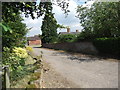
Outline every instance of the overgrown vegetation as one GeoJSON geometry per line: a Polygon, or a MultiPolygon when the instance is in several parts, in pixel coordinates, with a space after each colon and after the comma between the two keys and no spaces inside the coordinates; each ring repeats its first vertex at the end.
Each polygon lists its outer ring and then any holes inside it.
{"type": "Polygon", "coordinates": [[[100,52],[104,54],[106,53],[114,55],[118,55],[119,57],[120,53],[120,37],[118,38],[96,38],[93,42],[93,43],[100,52]]]}
{"type": "Polygon", "coordinates": [[[86,38],[90,39],[101,38],[108,37],[106,38],[113,37],[119,37],[120,35],[120,28],[119,30],[120,23],[119,14],[120,6],[120,2],[102,2],[98,3],[94,3],[90,8],[81,6],[78,6],[77,11],[78,15],[77,17],[79,18],[80,22],[83,27],[82,33],[81,37],[86,39],[86,38]]]}
{"type": "MultiPolygon", "coordinates": [[[[11,82],[17,81],[18,80],[22,78],[27,74],[31,73],[29,72],[35,72],[32,70],[36,70],[34,69],[37,68],[32,65],[26,65],[25,63],[29,56],[27,53],[26,49],[30,51],[32,51],[32,49],[27,47],[25,50],[26,39],[25,35],[26,35],[29,29],[25,26],[27,25],[22,22],[23,21],[23,17],[22,19],[21,15],[23,12],[26,18],[27,17],[31,16],[33,20],[34,19],[36,18],[34,15],[34,13],[37,13],[37,18],[41,16],[44,15],[48,16],[49,18],[49,15],[45,14],[47,11],[49,12],[49,8],[47,8],[45,3],[44,3],[37,5],[36,2],[2,2],[2,21],[0,22],[0,26],[2,29],[2,41],[3,61],[2,66],[7,65],[9,66],[10,72],[10,78],[11,82]],[[29,71],[28,68],[31,68],[29,71]]],[[[68,10],[67,11],[68,5],[69,4],[65,1],[59,2],[57,2],[57,5],[60,6],[63,11],[67,14],[68,10]]],[[[49,14],[51,13],[47,13],[53,18],[53,13],[49,14]]],[[[50,30],[55,30],[56,27],[55,26],[51,26],[54,27],[50,30]]],[[[56,24],[56,21],[53,19],[52,19],[54,23],[53,25],[56,24]]],[[[1,40],[0,42],[1,44],[1,40]]],[[[56,31],[55,32],[56,34],[56,31]]],[[[53,40],[52,41],[53,43],[53,40]]],[[[3,81],[4,83],[4,80],[3,81]]]]}
{"type": "Polygon", "coordinates": [[[10,79],[11,81],[16,80],[16,78],[20,76],[19,72],[21,72],[22,71],[24,66],[25,66],[25,60],[27,59],[28,55],[25,49],[21,48],[16,48],[12,49],[12,52],[9,48],[5,47],[4,46],[3,58],[2,56],[3,60],[3,63],[2,61],[3,65],[8,65],[9,66],[10,74],[11,78],[10,79]]]}
{"type": "Polygon", "coordinates": [[[75,42],[77,38],[77,35],[73,34],[62,34],[64,35],[59,35],[58,40],[59,44],[61,42],[75,42]]]}
{"type": "MultiPolygon", "coordinates": [[[[36,63],[35,59],[34,61],[32,57],[27,54],[27,52],[32,53],[32,48],[30,47],[28,47],[25,49],[18,47],[20,48],[16,47],[18,48],[14,48],[12,51],[12,53],[9,48],[4,48],[3,57],[3,65],[8,65],[9,67],[10,76],[11,86],[13,87],[17,87],[18,89],[17,85],[20,83],[21,79],[22,78],[26,80],[25,85],[21,84],[23,85],[22,87],[24,88],[28,86],[29,85],[28,82],[33,82],[35,80],[40,78],[40,72],[39,74],[39,78],[37,74],[36,76],[35,70],[40,69],[40,66],[42,69],[42,64],[41,66],[40,61],[36,63]],[[29,75],[29,79],[28,77],[29,75]],[[27,77],[27,81],[26,79],[27,77]]],[[[3,84],[4,84],[4,80],[3,79],[3,84]]],[[[20,86],[19,84],[19,88],[21,88],[20,86]]],[[[3,86],[4,89],[4,85],[3,86]]]]}
{"type": "Polygon", "coordinates": [[[120,55],[119,54],[120,48],[119,50],[120,44],[119,45],[120,39],[119,40],[120,35],[120,27],[119,29],[120,23],[120,19],[119,15],[120,7],[120,2],[100,2],[98,3],[94,3],[91,7],[87,8],[89,7],[78,6],[77,11],[77,15],[78,13],[77,17],[79,18],[80,22],[83,27],[83,29],[81,33],[79,35],[77,40],[80,41],[93,41],[94,43],[94,44],[98,50],[102,53],[107,53],[120,55]]]}

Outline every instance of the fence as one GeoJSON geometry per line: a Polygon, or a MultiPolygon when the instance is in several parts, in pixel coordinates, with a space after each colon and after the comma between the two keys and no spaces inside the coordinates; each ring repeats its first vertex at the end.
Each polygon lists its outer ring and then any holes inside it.
{"type": "MultiPolygon", "coordinates": [[[[6,89],[9,88],[10,88],[10,80],[9,71],[9,67],[7,66],[5,66],[2,68],[3,72],[3,79],[4,79],[2,88],[6,89]]],[[[2,75],[1,76],[2,78],[2,75]]]]}
{"type": "Polygon", "coordinates": [[[0,90],[2,90],[2,70],[0,70],[0,90]]]}

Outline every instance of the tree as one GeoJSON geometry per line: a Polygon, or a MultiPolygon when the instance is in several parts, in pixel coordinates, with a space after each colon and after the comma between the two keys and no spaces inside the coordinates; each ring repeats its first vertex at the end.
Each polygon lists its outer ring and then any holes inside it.
{"type": "Polygon", "coordinates": [[[2,35],[3,39],[2,37],[3,40],[3,44],[2,42],[3,45],[1,46],[6,47],[12,48],[16,46],[24,46],[26,42],[24,41],[26,41],[25,36],[27,34],[28,30],[26,24],[22,23],[22,19],[23,20],[19,14],[15,16],[15,20],[16,19],[13,23],[13,21],[6,22],[8,23],[3,22],[3,24],[7,24],[9,26],[10,30],[6,31],[3,29],[2,35]]]}
{"type": "Polygon", "coordinates": [[[52,12],[52,3],[50,2],[44,2],[46,7],[45,6],[46,9],[45,16],[44,16],[41,28],[42,32],[42,42],[45,43],[52,43],[56,42],[57,38],[57,22],[55,18],[54,19],[54,14],[52,12]]]}
{"type": "Polygon", "coordinates": [[[24,12],[25,16],[28,17],[30,15],[34,20],[35,16],[34,18],[34,12],[38,11],[37,10],[36,2],[2,2],[2,8],[5,8],[3,9],[2,10],[2,18],[4,21],[5,22],[11,21],[15,21],[16,16],[15,18],[15,16],[19,14],[21,13],[19,12],[24,12]]]}
{"type": "Polygon", "coordinates": [[[91,7],[91,8],[84,7],[80,6],[78,6],[77,10],[78,16],[77,16],[80,20],[80,22],[83,27],[84,34],[87,36],[88,35],[87,39],[88,38],[91,37],[95,38],[106,37],[116,37],[120,36],[120,30],[118,26],[120,25],[119,22],[120,22],[119,17],[119,11],[118,13],[120,6],[120,2],[101,2],[99,3],[94,3],[91,7]]]}
{"type": "MultiPolygon", "coordinates": [[[[37,18],[34,15],[34,13],[37,13],[37,17],[39,17],[43,15],[44,13],[45,15],[46,9],[49,9],[44,7],[46,7],[45,4],[46,3],[40,3],[40,5],[37,5],[36,2],[2,2],[2,8],[5,8],[3,9],[2,10],[2,27],[4,27],[4,25],[11,28],[10,32],[5,30],[4,28],[3,31],[3,36],[2,34],[3,40],[3,46],[11,47],[13,44],[13,46],[18,44],[18,40],[19,42],[22,40],[24,40],[25,37],[24,37],[28,30],[26,29],[26,25],[21,22],[23,20],[20,20],[21,15],[20,17],[20,15],[22,11],[25,15],[25,17],[27,17],[31,16],[33,20],[35,18],[37,18]],[[15,27],[18,26],[20,27],[15,27]],[[19,36],[19,40],[18,39],[19,36]],[[8,42],[9,40],[9,44],[8,42]],[[17,35],[18,34],[20,35],[17,35]]],[[[67,7],[68,7],[68,3],[65,1],[60,1],[56,3],[58,4],[57,5],[61,7],[65,12],[66,13],[68,12],[67,7]]]]}
{"type": "MultiPolygon", "coordinates": [[[[47,10],[45,3],[43,2],[44,3],[41,2],[38,6],[36,2],[2,2],[2,9],[3,7],[2,12],[2,19],[6,22],[10,20],[10,21],[14,21],[15,18],[14,17],[17,13],[22,12],[24,12],[25,16],[27,17],[31,16],[33,20],[35,18],[34,13],[37,13],[37,17],[39,17],[43,15],[44,13],[45,15],[46,8],[47,10]]],[[[61,8],[64,12],[66,15],[69,11],[68,9],[69,3],[67,1],[69,0],[62,0],[60,1],[56,0],[57,2],[56,6],[57,5],[61,7],[61,8]]]]}
{"type": "Polygon", "coordinates": [[[65,29],[69,27],[68,26],[64,26],[64,25],[57,24],[57,26],[61,31],[61,29],[65,29]]]}
{"type": "Polygon", "coordinates": [[[26,24],[22,23],[23,19],[20,14],[21,14],[21,11],[27,13],[24,15],[26,15],[30,14],[32,18],[34,18],[33,14],[33,10],[35,10],[35,7],[31,7],[31,6],[35,6],[35,3],[30,3],[14,2],[2,2],[2,8],[4,8],[2,12],[3,12],[2,15],[2,24],[3,26],[1,27],[6,26],[10,28],[10,31],[8,28],[8,30],[4,28],[2,30],[2,37],[3,41],[2,45],[3,47],[7,47],[12,48],[18,46],[24,46],[26,42],[25,42],[26,40],[25,35],[26,35],[28,30],[26,26],[26,24]]]}

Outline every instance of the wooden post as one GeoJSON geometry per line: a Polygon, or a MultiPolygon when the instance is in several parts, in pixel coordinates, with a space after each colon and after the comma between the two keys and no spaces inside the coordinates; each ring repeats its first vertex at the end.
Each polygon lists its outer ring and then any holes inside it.
{"type": "Polygon", "coordinates": [[[2,90],[2,71],[0,69],[0,90],[2,90]]]}
{"type": "Polygon", "coordinates": [[[7,65],[5,68],[4,66],[4,76],[5,84],[5,88],[10,88],[10,84],[9,73],[9,69],[7,65]]]}

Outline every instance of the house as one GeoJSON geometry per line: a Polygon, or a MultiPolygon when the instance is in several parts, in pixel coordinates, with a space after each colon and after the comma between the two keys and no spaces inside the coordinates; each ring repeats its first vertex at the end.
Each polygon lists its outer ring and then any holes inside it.
{"type": "Polygon", "coordinates": [[[32,37],[27,37],[28,45],[41,45],[41,37],[40,39],[39,35],[35,35],[32,37]]]}
{"type": "Polygon", "coordinates": [[[60,36],[62,34],[79,34],[80,33],[79,30],[76,30],[76,32],[71,32],[69,27],[68,29],[67,27],[67,32],[59,32],[60,36]]]}

